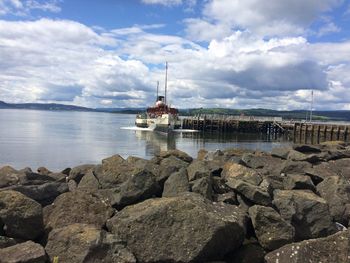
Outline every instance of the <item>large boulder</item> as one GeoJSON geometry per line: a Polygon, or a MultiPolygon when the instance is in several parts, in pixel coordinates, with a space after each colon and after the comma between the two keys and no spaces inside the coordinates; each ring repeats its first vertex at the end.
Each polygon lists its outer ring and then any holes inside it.
{"type": "Polygon", "coordinates": [[[120,190],[116,197],[114,205],[117,209],[121,209],[126,206],[139,202],[152,197],[161,196],[162,190],[154,175],[149,171],[145,170],[141,170],[130,176],[128,180],[120,186],[120,190]]]}
{"type": "Polygon", "coordinates": [[[68,178],[69,180],[73,180],[78,184],[80,181],[89,171],[94,169],[95,167],[95,165],[89,164],[86,164],[82,165],[75,167],[70,170],[68,178]]]}
{"type": "Polygon", "coordinates": [[[257,186],[261,183],[262,179],[259,173],[253,169],[243,166],[243,165],[232,162],[227,162],[224,166],[221,177],[224,178],[228,183],[236,181],[238,179],[249,183],[257,186]]]}
{"type": "Polygon", "coordinates": [[[340,223],[344,225],[347,225],[349,221],[350,201],[350,186],[349,182],[345,179],[341,177],[335,176],[331,176],[324,179],[321,183],[317,185],[317,190],[321,197],[325,199],[329,205],[330,213],[334,220],[335,221],[340,223]]]}
{"type": "Polygon", "coordinates": [[[175,149],[176,150],[161,151],[159,155],[162,158],[167,158],[171,156],[175,156],[175,157],[184,161],[190,163],[193,161],[193,158],[186,153],[182,151],[175,149]]]}
{"type": "Polygon", "coordinates": [[[3,224],[3,229],[6,236],[16,238],[27,240],[31,239],[33,240],[40,236],[43,232],[43,217],[42,208],[40,204],[17,191],[8,190],[6,191],[0,191],[0,225],[3,224]]]}
{"type": "Polygon", "coordinates": [[[349,262],[350,248],[349,244],[350,242],[350,232],[348,229],[347,231],[339,232],[331,236],[323,238],[315,239],[304,241],[297,243],[291,243],[269,253],[265,257],[265,263],[274,263],[278,262],[282,263],[286,262],[290,263],[321,262],[343,262],[341,263],[349,262]]]}
{"type": "Polygon", "coordinates": [[[43,263],[47,262],[47,257],[44,248],[39,244],[35,243],[31,241],[27,241],[27,242],[22,243],[12,246],[6,248],[0,249],[0,262],[15,263],[43,263]]]}
{"type": "MultiPolygon", "coordinates": [[[[93,192],[101,188],[101,186],[92,169],[90,169],[81,179],[77,187],[79,190],[83,190],[93,192]]],[[[72,179],[71,181],[73,181],[72,179]]]]}
{"type": "Polygon", "coordinates": [[[107,223],[107,227],[111,232],[116,234],[126,242],[127,246],[136,257],[139,262],[204,262],[212,260],[219,260],[226,254],[238,248],[241,244],[244,238],[245,224],[246,217],[237,207],[224,204],[216,205],[197,194],[189,193],[182,196],[156,199],[150,199],[138,204],[124,208],[111,219],[107,223]]]}
{"type": "Polygon", "coordinates": [[[188,179],[187,170],[183,168],[179,171],[174,173],[165,181],[162,195],[163,197],[167,197],[176,196],[190,191],[190,187],[188,179]]]}
{"type": "Polygon", "coordinates": [[[256,205],[249,208],[249,214],[257,237],[262,247],[268,250],[273,250],[278,248],[286,244],[293,242],[294,238],[294,227],[289,223],[282,218],[273,208],[256,205]]]}
{"type": "Polygon", "coordinates": [[[188,165],[190,165],[186,162],[172,155],[168,157],[161,160],[160,162],[159,171],[159,175],[157,175],[157,181],[159,182],[162,187],[164,183],[168,178],[169,176],[175,172],[179,171],[182,168],[187,168],[188,165]]]}
{"type": "Polygon", "coordinates": [[[262,205],[267,206],[271,205],[272,201],[270,196],[269,193],[262,188],[244,181],[240,180],[231,180],[227,182],[227,185],[242,195],[255,204],[259,204],[262,205]]]}
{"type": "Polygon", "coordinates": [[[192,192],[194,192],[200,194],[206,198],[210,200],[213,200],[213,181],[212,176],[208,176],[192,181],[191,184],[191,188],[192,192]]]}
{"type": "Polygon", "coordinates": [[[20,182],[21,177],[25,176],[24,174],[20,174],[18,171],[13,168],[9,166],[5,166],[0,168],[0,188],[1,188],[17,184],[20,182]]]}
{"type": "Polygon", "coordinates": [[[305,174],[305,171],[311,168],[312,166],[312,164],[308,162],[304,161],[299,161],[288,160],[284,161],[283,165],[282,165],[280,173],[287,174],[305,174]]]}
{"type": "Polygon", "coordinates": [[[305,161],[314,164],[314,163],[318,163],[324,160],[324,158],[318,154],[305,154],[295,150],[291,150],[288,155],[287,159],[289,159],[293,161],[305,161]]]}
{"type": "Polygon", "coordinates": [[[283,159],[285,159],[285,161],[288,157],[288,155],[292,148],[291,147],[287,147],[283,146],[284,147],[274,147],[271,152],[271,154],[273,157],[277,157],[283,159]]]}
{"type": "Polygon", "coordinates": [[[69,190],[67,183],[55,182],[50,182],[39,185],[18,185],[10,187],[9,189],[17,191],[38,202],[39,203],[44,206],[51,204],[55,199],[55,198],[63,193],[68,192],[69,190]]]}
{"type": "Polygon", "coordinates": [[[82,263],[80,262],[95,263],[101,262],[110,263],[116,262],[121,263],[136,263],[135,257],[129,252],[117,237],[92,225],[84,224],[74,224],[59,228],[58,228],[50,232],[45,249],[52,263],[56,260],[59,262],[82,263]]]}
{"type": "Polygon", "coordinates": [[[79,223],[92,224],[99,228],[103,227],[105,223],[114,213],[114,209],[104,200],[93,194],[77,190],[76,191],[70,192],[65,193],[56,198],[55,202],[51,205],[44,208],[44,214],[45,228],[49,231],[53,229],[61,227],[66,226],[73,223],[79,223]]]}
{"type": "Polygon", "coordinates": [[[301,240],[326,236],[335,232],[335,226],[330,215],[327,202],[322,198],[310,191],[304,190],[276,190],[274,193],[274,198],[273,203],[277,208],[283,218],[294,226],[296,233],[296,239],[301,240]]]}
{"type": "Polygon", "coordinates": [[[306,154],[319,153],[322,151],[320,146],[316,145],[302,144],[295,144],[297,145],[293,145],[293,149],[296,151],[306,154]]]}
{"type": "Polygon", "coordinates": [[[290,174],[284,177],[283,184],[285,190],[300,189],[308,189],[312,191],[315,191],[315,187],[312,180],[309,176],[305,175],[295,174],[290,174]]]}
{"type": "Polygon", "coordinates": [[[126,181],[133,173],[134,167],[119,155],[115,155],[113,156],[102,160],[102,165],[96,166],[94,170],[94,173],[100,184],[102,188],[112,188],[126,181]]]}
{"type": "Polygon", "coordinates": [[[258,156],[254,154],[250,153],[246,153],[242,155],[241,162],[246,166],[255,169],[263,168],[266,164],[268,159],[269,159],[269,156],[258,156]]]}
{"type": "Polygon", "coordinates": [[[222,168],[221,163],[216,161],[212,161],[204,160],[203,161],[199,160],[194,160],[187,168],[187,169],[189,181],[193,181],[204,177],[213,176],[218,176],[221,174],[222,168]]]}

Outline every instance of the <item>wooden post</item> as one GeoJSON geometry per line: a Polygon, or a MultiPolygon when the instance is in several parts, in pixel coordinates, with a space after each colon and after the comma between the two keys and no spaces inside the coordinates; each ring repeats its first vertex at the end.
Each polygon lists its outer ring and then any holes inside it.
{"type": "Polygon", "coordinates": [[[306,123],[305,130],[305,134],[304,143],[307,144],[308,134],[308,126],[306,123]]]}
{"type": "Polygon", "coordinates": [[[330,137],[330,141],[334,140],[333,139],[333,136],[334,128],[332,124],[331,126],[331,130],[330,137]]]}
{"type": "Polygon", "coordinates": [[[344,141],[347,142],[347,141],[348,137],[347,139],[348,135],[348,126],[346,126],[344,132],[344,141]]]}
{"type": "Polygon", "coordinates": [[[321,143],[320,142],[320,127],[321,129],[320,125],[318,125],[317,134],[317,144],[321,143]]]}
{"type": "Polygon", "coordinates": [[[295,121],[294,125],[293,136],[293,143],[296,143],[297,127],[297,123],[295,121]]]}
{"type": "Polygon", "coordinates": [[[314,124],[310,124],[312,125],[311,132],[311,144],[314,144],[314,124]]]}
{"type": "Polygon", "coordinates": [[[302,139],[302,131],[303,123],[300,123],[299,130],[299,143],[301,143],[302,139]]]}
{"type": "Polygon", "coordinates": [[[327,141],[327,127],[328,129],[327,124],[325,124],[324,129],[324,141],[327,141]]]}
{"type": "Polygon", "coordinates": [[[337,129],[337,141],[341,140],[340,139],[340,127],[338,124],[337,129]]]}

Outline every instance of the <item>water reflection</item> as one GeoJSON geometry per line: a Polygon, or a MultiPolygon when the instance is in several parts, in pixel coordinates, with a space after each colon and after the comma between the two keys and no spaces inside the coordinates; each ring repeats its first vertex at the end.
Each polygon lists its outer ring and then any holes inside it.
{"type": "Polygon", "coordinates": [[[144,131],[135,131],[135,135],[137,139],[142,140],[146,142],[145,147],[145,155],[147,156],[151,156],[158,155],[161,151],[165,151],[169,150],[176,149],[176,137],[171,135],[165,135],[154,132],[144,131]]]}

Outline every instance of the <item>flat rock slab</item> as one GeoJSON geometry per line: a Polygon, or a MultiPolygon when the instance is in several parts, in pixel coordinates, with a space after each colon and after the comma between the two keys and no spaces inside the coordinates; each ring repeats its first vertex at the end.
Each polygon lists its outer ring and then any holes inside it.
{"type": "Polygon", "coordinates": [[[0,262],[9,263],[43,263],[47,262],[47,257],[44,248],[39,244],[35,243],[31,241],[27,241],[27,242],[22,243],[12,246],[6,248],[0,249],[0,262]]]}
{"type": "Polygon", "coordinates": [[[136,257],[139,262],[203,262],[220,259],[226,254],[236,249],[242,244],[244,237],[246,216],[237,207],[224,204],[216,205],[197,194],[190,193],[177,197],[171,197],[155,199],[150,199],[138,204],[126,207],[107,222],[107,228],[113,233],[117,234],[122,240],[126,242],[127,246],[136,257]]]}
{"type": "Polygon", "coordinates": [[[350,233],[348,229],[347,231],[339,232],[331,236],[325,238],[313,239],[296,243],[289,244],[269,253],[265,257],[265,263],[275,263],[277,262],[282,263],[288,262],[289,263],[303,263],[307,262],[314,263],[325,262],[343,263],[350,262],[350,233]]]}
{"type": "Polygon", "coordinates": [[[125,247],[116,236],[110,234],[92,225],[82,224],[74,224],[53,230],[49,235],[47,244],[45,248],[48,255],[49,255],[51,262],[56,259],[60,262],[79,263],[83,262],[96,263],[100,262],[109,263],[115,262],[122,263],[136,263],[136,259],[125,247]]]}

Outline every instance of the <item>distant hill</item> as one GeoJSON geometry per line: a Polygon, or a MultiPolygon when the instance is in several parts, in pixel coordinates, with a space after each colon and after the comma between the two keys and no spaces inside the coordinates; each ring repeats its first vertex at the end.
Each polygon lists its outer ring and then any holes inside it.
{"type": "MultiPolygon", "coordinates": [[[[281,111],[257,108],[259,109],[238,109],[216,108],[197,108],[193,109],[180,109],[179,111],[181,116],[188,116],[202,114],[212,114],[235,115],[258,116],[264,116],[283,117],[284,119],[305,120],[307,115],[309,117],[309,111],[303,110],[281,111]]],[[[111,113],[132,114],[136,114],[145,111],[147,108],[96,108],[96,109],[71,105],[57,104],[24,103],[20,104],[11,104],[0,101],[0,109],[28,109],[39,110],[62,111],[83,111],[106,112],[111,113]]],[[[350,121],[350,111],[313,111],[313,119],[323,121],[350,121]]]]}
{"type": "Polygon", "coordinates": [[[0,101],[0,109],[25,109],[40,110],[61,111],[95,111],[95,109],[71,105],[58,104],[52,103],[48,104],[34,103],[24,103],[18,104],[6,103],[2,101],[0,101]]]}

